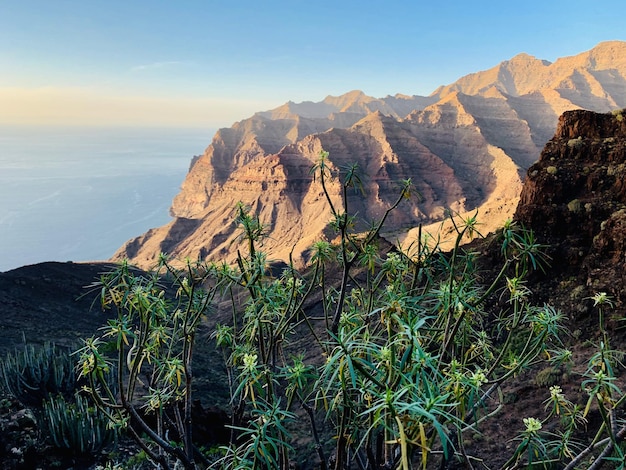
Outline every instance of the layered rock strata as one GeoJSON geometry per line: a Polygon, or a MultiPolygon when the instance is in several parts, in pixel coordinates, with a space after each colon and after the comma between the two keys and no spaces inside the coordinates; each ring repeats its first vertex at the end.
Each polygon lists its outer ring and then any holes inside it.
{"type": "MultiPolygon", "coordinates": [[[[515,211],[525,170],[537,159],[544,144],[555,132],[558,116],[567,109],[585,108],[601,112],[626,107],[626,42],[603,42],[590,51],[550,63],[522,54],[491,69],[464,77],[453,84],[440,88],[428,97],[398,95],[377,99],[356,91],[318,102],[289,103],[219,130],[203,155],[195,159],[170,211],[175,220],[129,241],[113,258],[127,258],[145,269],[153,264],[161,251],[177,257],[232,260],[237,250],[237,231],[232,222],[236,203],[248,205],[269,228],[265,248],[271,258],[285,260],[291,255],[297,264],[305,264],[307,247],[318,238],[329,237],[330,211],[318,181],[309,171],[322,149],[330,153],[329,164],[335,169],[356,163],[363,183],[363,193],[349,196],[348,206],[358,213],[361,227],[379,218],[397,197],[400,180],[410,178],[420,196],[403,203],[386,223],[387,236],[402,243],[410,242],[420,224],[445,235],[447,228],[442,222],[451,211],[463,214],[477,212],[484,233],[496,228],[515,211]]],[[[342,194],[336,181],[329,185],[332,199],[340,206],[342,194]]]]}

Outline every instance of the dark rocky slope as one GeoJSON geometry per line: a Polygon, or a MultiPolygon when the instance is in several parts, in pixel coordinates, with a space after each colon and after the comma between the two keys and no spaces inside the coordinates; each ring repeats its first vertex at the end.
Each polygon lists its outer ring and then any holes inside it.
{"type": "Polygon", "coordinates": [[[51,341],[64,346],[75,345],[79,339],[93,334],[98,326],[107,321],[99,309],[96,293],[87,287],[96,281],[101,273],[112,269],[113,264],[99,263],[93,264],[75,263],[47,262],[26,266],[0,274],[0,356],[22,344],[24,339],[28,342],[41,344],[45,341],[51,341]]]}

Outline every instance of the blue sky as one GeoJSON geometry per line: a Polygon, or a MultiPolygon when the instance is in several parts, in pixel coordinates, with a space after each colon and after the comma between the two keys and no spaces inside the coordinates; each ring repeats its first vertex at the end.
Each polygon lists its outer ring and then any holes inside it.
{"type": "Polygon", "coordinates": [[[325,1],[253,1],[80,0],[0,0],[0,123],[72,124],[113,125],[227,126],[258,111],[273,108],[287,101],[321,100],[328,95],[338,95],[357,88],[376,98],[395,93],[428,95],[438,86],[448,84],[464,75],[489,68],[523,51],[547,61],[585,51],[606,40],[626,40],[624,21],[626,4],[623,0],[515,1],[325,1]]]}

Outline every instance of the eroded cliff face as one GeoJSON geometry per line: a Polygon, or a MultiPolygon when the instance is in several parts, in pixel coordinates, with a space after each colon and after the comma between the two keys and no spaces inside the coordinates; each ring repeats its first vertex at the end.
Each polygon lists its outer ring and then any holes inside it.
{"type": "Polygon", "coordinates": [[[595,292],[604,291],[612,292],[623,303],[626,298],[618,287],[624,284],[626,273],[626,110],[603,114],[587,111],[577,110],[564,113],[561,117],[554,137],[546,145],[539,160],[529,168],[515,219],[534,231],[540,243],[547,245],[551,257],[552,273],[568,273],[575,277],[582,276],[584,284],[595,292]]]}
{"type": "MultiPolygon", "coordinates": [[[[386,234],[394,241],[409,243],[421,223],[428,231],[446,234],[452,227],[441,223],[450,211],[463,214],[477,211],[483,233],[491,232],[513,215],[518,202],[525,170],[536,161],[545,142],[555,133],[558,116],[565,110],[583,107],[603,111],[626,106],[626,42],[608,42],[580,55],[557,60],[554,64],[522,54],[490,70],[470,75],[426,97],[397,95],[379,99],[355,91],[317,103],[288,103],[272,111],[262,112],[218,132],[204,154],[194,161],[171,210],[174,221],[130,241],[115,254],[115,259],[126,257],[144,269],[152,265],[162,251],[177,257],[232,260],[238,247],[236,229],[232,222],[236,203],[241,202],[251,207],[269,229],[264,248],[272,259],[286,260],[291,255],[297,264],[307,263],[307,249],[316,239],[333,237],[328,228],[330,210],[319,183],[310,172],[321,150],[329,151],[329,163],[334,170],[357,163],[364,192],[349,195],[349,212],[358,212],[360,226],[365,227],[380,217],[398,196],[401,180],[411,178],[419,195],[403,203],[386,222],[386,234]]],[[[328,186],[334,205],[342,206],[340,184],[336,181],[328,186]]]]}

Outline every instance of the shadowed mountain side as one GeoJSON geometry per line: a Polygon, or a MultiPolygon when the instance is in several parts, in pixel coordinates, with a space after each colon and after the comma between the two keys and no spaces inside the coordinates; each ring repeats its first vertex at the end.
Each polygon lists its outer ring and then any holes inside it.
{"type": "MultiPolygon", "coordinates": [[[[357,163],[363,187],[362,191],[350,192],[348,204],[351,212],[359,213],[361,227],[365,229],[372,222],[379,220],[400,195],[402,175],[409,173],[415,175],[414,184],[423,199],[413,198],[402,204],[402,209],[393,212],[389,219],[390,225],[410,228],[425,220],[443,219],[446,206],[463,211],[463,185],[458,182],[452,170],[392,119],[379,114],[371,114],[350,129],[333,129],[323,133],[309,136],[297,143],[285,147],[277,154],[259,157],[232,173],[229,179],[212,194],[210,206],[194,221],[180,219],[164,227],[148,232],[145,237],[130,241],[124,251],[144,265],[155,263],[161,250],[179,256],[183,253],[192,257],[229,260],[234,259],[238,232],[233,222],[236,200],[249,205],[267,227],[269,236],[264,247],[274,258],[287,259],[292,250],[296,264],[304,264],[306,250],[315,241],[325,236],[331,216],[330,208],[322,190],[320,179],[310,172],[323,148],[334,156],[328,166],[335,175],[342,167],[357,163]],[[190,231],[179,238],[182,242],[175,246],[170,245],[181,225],[190,231]],[[386,124],[391,125],[391,132],[386,129],[386,124]]],[[[338,209],[342,208],[342,190],[339,180],[335,178],[326,183],[333,205],[338,209]]]]}
{"type": "MultiPolygon", "coordinates": [[[[564,111],[583,107],[602,112],[626,106],[626,42],[604,42],[589,51],[551,63],[521,54],[491,69],[462,78],[427,97],[397,95],[377,99],[356,90],[337,97],[329,96],[321,102],[288,103],[274,110],[259,113],[228,128],[219,130],[205,153],[194,161],[170,212],[178,220],[131,240],[112,259],[130,258],[132,262],[146,269],[163,250],[178,257],[233,259],[237,251],[232,243],[237,235],[232,223],[235,205],[240,201],[251,207],[268,228],[270,236],[266,248],[272,258],[287,260],[291,252],[298,262],[305,262],[307,246],[321,237],[333,236],[327,228],[331,213],[319,186],[309,173],[322,149],[329,152],[329,165],[336,169],[358,163],[364,192],[349,196],[350,213],[358,212],[361,228],[380,218],[397,196],[402,180],[410,178],[423,199],[404,202],[386,223],[386,233],[404,241],[420,223],[428,226],[429,231],[445,233],[451,228],[439,225],[449,210],[465,215],[477,212],[484,232],[492,231],[513,215],[526,169],[537,160],[544,144],[554,133],[558,118],[564,111]]],[[[336,207],[342,207],[339,185],[328,185],[336,207]]]]}

